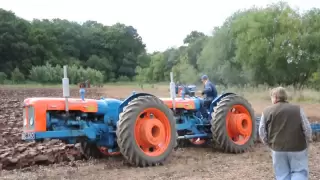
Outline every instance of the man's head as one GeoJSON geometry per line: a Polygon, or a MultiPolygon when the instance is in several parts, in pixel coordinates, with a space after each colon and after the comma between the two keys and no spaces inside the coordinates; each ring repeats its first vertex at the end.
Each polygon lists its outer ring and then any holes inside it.
{"type": "Polygon", "coordinates": [[[286,102],[288,97],[285,88],[281,87],[278,87],[271,90],[271,100],[273,104],[276,104],[278,102],[286,102]]]}
{"type": "Polygon", "coordinates": [[[206,75],[202,75],[201,78],[202,83],[205,84],[208,80],[208,76],[206,75]]]}

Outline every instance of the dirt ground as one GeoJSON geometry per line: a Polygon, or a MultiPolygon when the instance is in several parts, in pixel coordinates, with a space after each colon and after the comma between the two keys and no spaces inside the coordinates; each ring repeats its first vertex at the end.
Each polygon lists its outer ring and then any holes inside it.
{"type": "MultiPolygon", "coordinates": [[[[52,148],[57,147],[53,156],[52,154],[53,161],[58,161],[59,163],[44,165],[34,165],[30,167],[19,169],[12,167],[11,170],[4,170],[0,171],[0,179],[13,179],[17,180],[42,179],[54,180],[69,179],[86,179],[84,180],[115,179],[122,180],[133,179],[142,180],[147,179],[154,180],[163,179],[196,180],[203,179],[226,180],[231,179],[266,180],[273,179],[273,172],[270,151],[261,144],[256,144],[254,148],[249,152],[237,155],[220,153],[210,148],[191,147],[189,148],[181,148],[173,152],[170,159],[165,165],[156,167],[144,168],[131,167],[127,165],[122,157],[111,157],[107,159],[98,160],[78,161],[64,161],[63,159],[57,160],[58,156],[62,156],[65,151],[72,152],[72,147],[65,147],[65,145],[57,143],[53,144],[45,143],[33,145],[23,143],[20,139],[22,123],[22,115],[21,102],[27,97],[61,96],[63,90],[50,88],[37,89],[7,88],[0,88],[0,161],[4,160],[6,156],[14,155],[16,158],[9,159],[10,163],[14,163],[19,164],[16,159],[21,158],[26,148],[25,146],[32,147],[35,154],[40,152],[53,152],[52,148]],[[49,151],[45,151],[46,147],[49,151]]],[[[119,98],[123,98],[131,94],[131,90],[129,89],[114,87],[110,87],[102,89],[90,89],[86,97],[95,98],[103,96],[119,98]]],[[[310,154],[309,163],[311,180],[316,180],[320,179],[320,168],[318,164],[320,160],[320,142],[315,142],[310,145],[310,154]]],[[[300,104],[305,110],[307,115],[312,122],[318,122],[320,118],[319,112],[320,108],[320,104],[300,104]]],[[[270,102],[255,100],[250,100],[257,114],[260,114],[264,107],[268,106],[270,102]]],[[[164,89],[152,89],[146,91],[161,96],[165,96],[169,93],[164,89]]],[[[78,89],[71,90],[71,96],[78,97],[78,89]]]]}

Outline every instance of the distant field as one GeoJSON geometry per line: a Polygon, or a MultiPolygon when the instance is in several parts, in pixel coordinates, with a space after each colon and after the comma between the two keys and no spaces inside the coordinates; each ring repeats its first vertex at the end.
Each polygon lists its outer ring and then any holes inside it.
{"type": "MultiPolygon", "coordinates": [[[[169,82],[160,83],[156,84],[144,84],[141,86],[137,83],[131,82],[133,83],[112,83],[104,84],[103,88],[99,88],[102,92],[110,90],[115,91],[119,89],[122,91],[126,91],[130,92],[132,91],[141,92],[145,92],[154,93],[159,96],[169,96],[169,82]]],[[[246,86],[248,87],[230,87],[226,88],[221,86],[217,86],[217,88],[219,93],[228,92],[233,92],[241,95],[245,97],[249,100],[270,100],[270,93],[271,87],[264,86],[254,87],[246,86]]],[[[299,91],[294,91],[293,87],[286,87],[289,94],[289,100],[293,102],[301,102],[320,103],[320,92],[312,89],[305,88],[299,91]]],[[[16,85],[1,85],[0,87],[13,88],[62,88],[61,84],[52,85],[30,84],[20,84],[16,85]]],[[[70,85],[70,88],[78,88],[78,85],[70,85]]],[[[198,85],[198,90],[202,90],[203,87],[200,85],[198,85]]]]}

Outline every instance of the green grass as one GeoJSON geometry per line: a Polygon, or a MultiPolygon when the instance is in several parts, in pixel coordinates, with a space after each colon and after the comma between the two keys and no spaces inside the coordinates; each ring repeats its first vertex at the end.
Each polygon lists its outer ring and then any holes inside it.
{"type": "MultiPolygon", "coordinates": [[[[219,94],[223,92],[233,92],[241,95],[250,100],[263,100],[270,101],[270,91],[272,87],[265,86],[261,85],[262,86],[254,87],[249,86],[243,87],[233,87],[231,86],[226,88],[221,86],[217,86],[219,94]]],[[[307,88],[297,91],[295,91],[293,87],[286,87],[289,97],[289,101],[297,102],[320,103],[320,92],[312,89],[307,88]]],[[[62,88],[62,84],[50,85],[43,85],[35,83],[30,83],[26,84],[15,84],[1,85],[0,87],[15,88],[62,88]]],[[[119,82],[115,83],[110,83],[104,84],[104,88],[112,87],[116,87],[118,86],[122,88],[131,89],[136,91],[140,91],[141,89],[139,84],[134,82],[127,83],[125,82],[119,82]]],[[[161,82],[163,83],[151,84],[144,84],[143,87],[144,90],[158,90],[167,91],[169,87],[169,82],[161,82]]],[[[71,88],[78,88],[78,85],[70,85],[71,88]]],[[[202,90],[203,86],[199,85],[197,90],[202,90]]],[[[169,91],[168,94],[169,97],[169,91]]]]}
{"type": "MultiPolygon", "coordinates": [[[[12,84],[14,83],[1,84],[0,87],[13,88],[62,88],[62,84],[43,84],[32,82],[27,82],[29,83],[21,84],[12,84]]],[[[134,82],[117,82],[115,83],[108,83],[104,84],[104,87],[113,86],[117,86],[129,88],[140,88],[140,86],[138,83],[134,82]]],[[[153,88],[159,85],[155,84],[143,84],[143,88],[153,88]]],[[[70,88],[78,88],[78,85],[76,85],[70,84],[70,88]]],[[[160,86],[164,85],[164,83],[160,83],[160,86]]]]}
{"type": "MultiPolygon", "coordinates": [[[[48,85],[34,84],[7,84],[3,85],[0,85],[0,87],[11,88],[62,88],[62,85],[60,84],[52,84],[48,85]]],[[[76,85],[70,85],[70,88],[75,88],[79,86],[76,85]]]]}
{"type": "MultiPolygon", "coordinates": [[[[249,87],[238,88],[240,87],[234,87],[222,88],[218,87],[219,91],[220,92],[224,91],[225,92],[232,92],[237,93],[245,97],[250,100],[265,100],[270,101],[270,92],[273,87],[263,86],[253,87],[247,86],[249,87]]],[[[316,103],[320,103],[320,92],[313,89],[306,88],[299,90],[294,90],[294,88],[290,86],[289,87],[285,87],[287,91],[288,95],[288,100],[292,102],[305,102],[316,103]]]]}

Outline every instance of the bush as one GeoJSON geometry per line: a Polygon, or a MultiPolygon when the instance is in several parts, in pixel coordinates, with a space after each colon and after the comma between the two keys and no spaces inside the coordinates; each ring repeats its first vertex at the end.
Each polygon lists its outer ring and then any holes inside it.
{"type": "MultiPolygon", "coordinates": [[[[39,82],[43,84],[46,84],[61,83],[61,79],[63,78],[63,69],[64,68],[59,65],[53,66],[51,64],[47,63],[46,65],[42,66],[33,66],[31,70],[30,71],[30,79],[33,81],[39,82]]],[[[99,84],[103,83],[104,78],[103,73],[94,69],[88,68],[84,68],[80,66],[76,65],[71,65],[73,66],[68,66],[68,70],[67,75],[71,84],[77,84],[86,80],[88,80],[93,84],[99,84]]]]}
{"type": "Polygon", "coordinates": [[[12,71],[11,76],[11,80],[15,83],[20,83],[24,81],[25,79],[24,75],[20,72],[19,68],[16,68],[12,71]]]}
{"type": "Polygon", "coordinates": [[[126,76],[121,76],[118,78],[118,82],[129,82],[130,80],[131,79],[126,76]]]}
{"type": "Polygon", "coordinates": [[[7,76],[4,72],[0,72],[0,84],[4,84],[4,83],[7,78],[7,76]]]}
{"type": "Polygon", "coordinates": [[[33,66],[31,70],[30,71],[30,79],[33,81],[38,82],[42,84],[47,84],[56,83],[59,81],[61,81],[62,75],[62,70],[61,66],[58,65],[54,67],[51,64],[47,63],[43,66],[33,66]]]}

